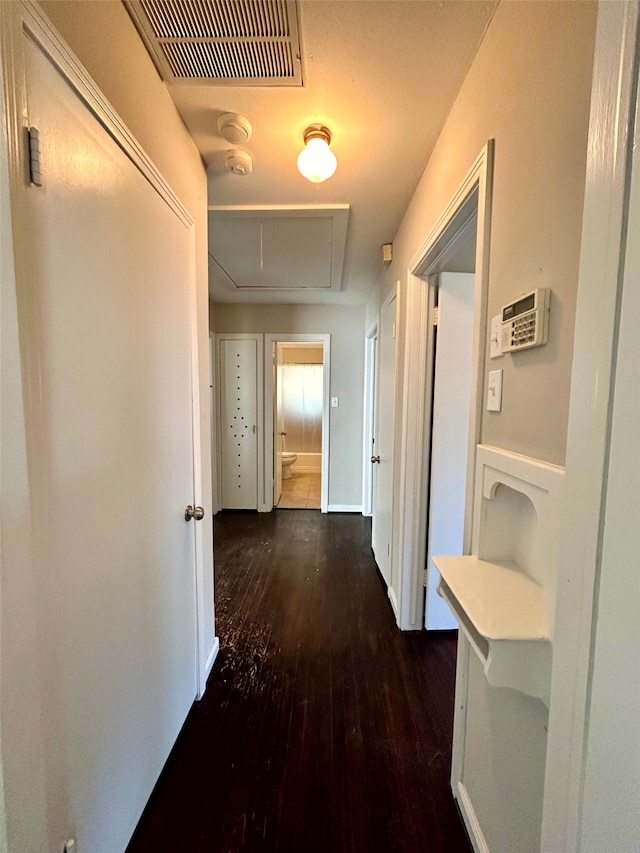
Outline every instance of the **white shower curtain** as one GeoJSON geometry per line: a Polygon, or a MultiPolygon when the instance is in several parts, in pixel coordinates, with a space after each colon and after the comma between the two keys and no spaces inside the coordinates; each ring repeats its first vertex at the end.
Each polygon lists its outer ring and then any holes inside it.
{"type": "Polygon", "coordinates": [[[282,372],[282,397],[283,429],[286,433],[284,440],[284,449],[289,452],[304,453],[320,453],[322,449],[322,402],[323,394],[322,365],[310,364],[284,364],[282,372]]]}

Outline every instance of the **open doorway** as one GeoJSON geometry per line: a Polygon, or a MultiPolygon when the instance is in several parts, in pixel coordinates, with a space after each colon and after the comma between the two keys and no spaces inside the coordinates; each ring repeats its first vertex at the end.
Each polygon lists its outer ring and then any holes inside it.
{"type": "Polygon", "coordinates": [[[475,309],[475,264],[477,216],[470,223],[470,234],[453,256],[431,280],[437,309],[437,323],[434,327],[430,456],[424,625],[427,630],[457,629],[457,622],[446,602],[437,593],[439,575],[432,561],[434,555],[443,554],[460,555],[464,553],[464,532],[469,452],[469,433],[473,392],[473,355],[472,346],[475,309]]]}
{"type": "MultiPolygon", "coordinates": [[[[396,541],[392,548],[392,586],[399,591],[397,619],[400,628],[414,630],[425,626],[425,584],[430,585],[427,551],[429,530],[437,525],[429,525],[432,446],[432,406],[434,399],[434,380],[436,327],[432,322],[442,274],[456,272],[473,273],[473,321],[465,339],[471,342],[471,377],[466,396],[469,407],[466,422],[467,451],[462,478],[464,482],[464,508],[462,514],[462,553],[470,553],[474,489],[476,448],[480,435],[484,377],[484,344],[487,310],[487,291],[493,150],[493,141],[489,140],[478,156],[456,192],[410,262],[404,297],[405,336],[403,361],[402,430],[399,438],[397,511],[399,522],[396,541]],[[450,264],[462,252],[473,266],[451,270],[450,264]]],[[[465,424],[463,415],[458,422],[465,424]]]]}
{"type": "Polygon", "coordinates": [[[303,342],[277,342],[276,347],[276,369],[274,445],[276,452],[274,460],[276,489],[274,495],[275,508],[298,509],[321,509],[323,381],[323,343],[303,342]]]}
{"type": "Polygon", "coordinates": [[[329,446],[330,334],[265,335],[265,354],[271,358],[271,369],[265,370],[265,423],[269,425],[265,432],[265,494],[271,496],[270,506],[282,509],[317,509],[327,513],[329,493],[329,446]]]}

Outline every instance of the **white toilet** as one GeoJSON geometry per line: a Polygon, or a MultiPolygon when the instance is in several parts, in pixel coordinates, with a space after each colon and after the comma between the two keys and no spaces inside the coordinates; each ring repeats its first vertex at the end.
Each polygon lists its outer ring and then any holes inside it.
{"type": "Polygon", "coordinates": [[[296,462],[297,458],[297,454],[292,452],[282,452],[282,479],[290,479],[292,476],[291,466],[296,462]]]}

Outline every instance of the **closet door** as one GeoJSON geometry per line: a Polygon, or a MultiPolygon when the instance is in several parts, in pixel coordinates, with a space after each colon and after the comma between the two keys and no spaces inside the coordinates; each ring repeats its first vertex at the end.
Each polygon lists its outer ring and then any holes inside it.
{"type": "Polygon", "coordinates": [[[47,837],[11,849],[60,850],[72,827],[84,852],[124,851],[196,695],[195,521],[185,521],[185,507],[194,504],[192,345],[191,307],[195,296],[194,226],[170,192],[150,183],[155,173],[108,115],[103,114],[88,81],[56,46],[54,34],[25,31],[16,55],[25,59],[24,90],[30,123],[39,130],[43,186],[16,184],[12,199],[15,228],[21,363],[14,366],[17,382],[23,381],[30,502],[19,509],[32,530],[33,575],[23,577],[26,623],[11,622],[13,664],[24,672],[3,701],[3,737],[13,737],[4,765],[14,807],[22,798],[31,824],[40,789],[45,793],[47,837]],[[19,698],[25,684],[38,685],[38,710],[19,698]],[[39,644],[37,660],[22,656],[23,638],[34,636],[39,644]],[[42,768],[42,789],[31,776],[33,767],[42,768]],[[25,729],[22,719],[39,721],[25,729]]]}
{"type": "Polygon", "coordinates": [[[396,371],[396,345],[395,332],[397,313],[397,299],[395,291],[385,302],[381,308],[378,345],[377,407],[372,460],[373,482],[372,547],[377,565],[387,586],[391,586],[391,558],[393,479],[393,465],[396,371]]]}
{"type": "Polygon", "coordinates": [[[258,339],[225,338],[221,336],[219,340],[220,412],[220,436],[222,504],[222,509],[258,509],[258,428],[259,376],[258,339]]]}

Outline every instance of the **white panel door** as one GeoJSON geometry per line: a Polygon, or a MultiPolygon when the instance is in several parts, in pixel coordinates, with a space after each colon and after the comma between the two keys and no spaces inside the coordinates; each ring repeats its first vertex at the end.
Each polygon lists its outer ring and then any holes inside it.
{"type": "Polygon", "coordinates": [[[374,472],[371,460],[375,450],[375,440],[377,396],[378,346],[378,328],[377,323],[373,334],[366,339],[365,372],[365,401],[364,450],[365,454],[363,476],[363,516],[373,516],[373,496],[374,472]]]}
{"type": "Polygon", "coordinates": [[[429,511],[425,627],[433,630],[454,628],[458,626],[448,606],[437,593],[439,574],[432,561],[432,555],[459,555],[463,553],[463,541],[472,378],[472,350],[474,307],[474,274],[442,273],[439,280],[438,301],[440,315],[437,330],[435,364],[429,511]]]}
{"type": "Polygon", "coordinates": [[[258,509],[258,458],[257,435],[258,367],[257,339],[232,339],[220,338],[221,452],[222,507],[226,509],[258,509]]]}
{"type": "Polygon", "coordinates": [[[25,186],[21,224],[30,234],[29,258],[17,259],[23,271],[20,323],[25,355],[23,364],[39,586],[39,622],[45,727],[44,743],[51,850],[58,849],[71,828],[82,849],[94,853],[122,853],[196,695],[196,654],[194,524],[184,522],[185,505],[193,504],[194,472],[192,441],[191,310],[195,287],[193,230],[181,221],[34,42],[25,39],[29,122],[40,130],[43,187],[25,186]]]}
{"type": "Polygon", "coordinates": [[[395,401],[396,343],[395,336],[397,300],[395,296],[386,301],[381,308],[378,342],[377,407],[372,457],[380,461],[372,463],[373,477],[372,548],[378,567],[388,587],[390,582],[390,563],[393,477],[393,453],[395,401]]]}

